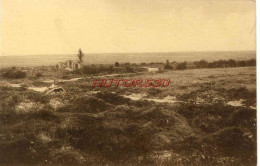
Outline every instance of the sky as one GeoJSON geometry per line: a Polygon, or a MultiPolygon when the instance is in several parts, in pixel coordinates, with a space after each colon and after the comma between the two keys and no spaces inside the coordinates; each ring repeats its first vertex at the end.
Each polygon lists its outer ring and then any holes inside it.
{"type": "Polygon", "coordinates": [[[75,54],[80,47],[84,53],[108,53],[141,52],[168,52],[191,51],[223,51],[246,50],[256,50],[256,22],[255,18],[256,12],[255,2],[251,0],[75,0],[1,0],[0,11],[0,55],[29,55],[52,54],[75,54]]]}

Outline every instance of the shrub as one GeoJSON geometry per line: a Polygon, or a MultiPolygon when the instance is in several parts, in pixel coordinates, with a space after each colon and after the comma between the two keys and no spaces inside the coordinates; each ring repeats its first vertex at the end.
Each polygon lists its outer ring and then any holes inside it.
{"type": "Polygon", "coordinates": [[[38,77],[36,78],[43,77],[43,74],[42,73],[38,73],[34,76],[38,77]]]}
{"type": "Polygon", "coordinates": [[[110,108],[110,104],[101,99],[99,99],[95,97],[89,96],[91,97],[81,97],[72,101],[71,102],[69,105],[66,105],[58,109],[58,111],[63,112],[83,112],[96,113],[100,112],[105,111],[110,108]]]}
{"type": "Polygon", "coordinates": [[[119,67],[119,62],[115,62],[115,67],[119,67]]]}
{"type": "Polygon", "coordinates": [[[237,66],[237,62],[233,59],[231,59],[227,61],[228,68],[229,67],[236,67],[237,66]]]}
{"type": "Polygon", "coordinates": [[[198,68],[207,68],[208,66],[208,62],[204,60],[200,60],[202,61],[192,63],[198,68]]]}
{"type": "Polygon", "coordinates": [[[20,137],[1,145],[0,152],[1,157],[0,164],[2,165],[6,163],[10,163],[10,161],[13,161],[13,164],[14,166],[16,162],[18,166],[18,163],[31,164],[35,161],[34,164],[40,160],[40,157],[38,153],[33,151],[33,148],[31,148],[33,145],[28,137],[28,135],[23,135],[25,136],[20,135],[20,137]]]}
{"type": "Polygon", "coordinates": [[[113,73],[114,71],[114,67],[113,66],[109,66],[108,71],[109,73],[113,73]]]}
{"type": "Polygon", "coordinates": [[[256,148],[253,141],[245,135],[245,134],[240,128],[234,127],[229,127],[222,129],[215,133],[204,138],[204,141],[211,144],[215,145],[219,151],[228,156],[239,156],[244,158],[244,159],[252,157],[256,151],[256,148]]]}
{"type": "Polygon", "coordinates": [[[130,102],[130,99],[125,98],[116,94],[108,93],[98,93],[97,96],[98,98],[102,99],[107,102],[114,105],[121,105],[126,104],[130,102]]]}
{"type": "Polygon", "coordinates": [[[126,68],[126,72],[131,73],[135,72],[133,71],[135,70],[131,67],[127,65],[126,68]]]}
{"type": "Polygon", "coordinates": [[[173,66],[172,66],[168,64],[167,63],[164,67],[165,70],[173,70],[173,66]]]}
{"type": "Polygon", "coordinates": [[[45,107],[39,111],[38,112],[34,112],[32,115],[33,118],[35,119],[39,119],[47,121],[55,121],[59,122],[59,117],[52,112],[50,107],[47,106],[45,107]]]}
{"type": "Polygon", "coordinates": [[[16,79],[25,78],[26,77],[26,73],[22,71],[14,69],[9,69],[11,70],[7,70],[7,71],[3,73],[3,77],[5,78],[12,79],[16,79]]]}
{"type": "Polygon", "coordinates": [[[176,67],[177,70],[182,70],[187,69],[187,63],[185,62],[181,62],[183,63],[178,63],[176,67]]]}
{"type": "Polygon", "coordinates": [[[229,119],[230,123],[231,124],[235,126],[240,126],[247,127],[252,134],[254,139],[256,136],[256,111],[251,109],[242,108],[242,109],[237,110],[232,113],[229,119]]]}

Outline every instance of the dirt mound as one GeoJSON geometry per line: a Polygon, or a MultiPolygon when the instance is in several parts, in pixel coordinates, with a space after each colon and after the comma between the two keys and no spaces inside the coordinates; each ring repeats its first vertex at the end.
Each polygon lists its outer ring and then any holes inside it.
{"type": "Polygon", "coordinates": [[[108,103],[102,99],[97,98],[93,96],[84,96],[74,99],[65,105],[64,105],[59,108],[58,107],[58,111],[63,112],[81,112],[96,113],[109,110],[112,107],[111,104],[108,103]]]}
{"type": "Polygon", "coordinates": [[[130,102],[130,99],[127,99],[123,97],[116,94],[111,93],[107,92],[105,93],[98,93],[97,96],[98,98],[102,99],[107,102],[114,105],[119,105],[126,104],[130,102]]]}
{"type": "Polygon", "coordinates": [[[64,104],[59,98],[54,98],[49,101],[49,105],[55,110],[57,110],[57,109],[62,107],[64,104]]]}
{"type": "Polygon", "coordinates": [[[247,160],[252,157],[252,153],[256,153],[255,148],[255,146],[253,140],[249,138],[247,134],[245,134],[245,132],[239,128],[235,127],[229,127],[222,129],[215,133],[204,138],[203,139],[206,143],[212,144],[218,148],[218,151],[220,151],[228,156],[232,156],[235,155],[240,157],[244,160],[247,160]]]}
{"type": "Polygon", "coordinates": [[[16,106],[15,111],[16,113],[21,114],[33,112],[40,110],[40,109],[44,107],[43,106],[42,104],[33,102],[29,100],[25,100],[25,101],[20,103],[16,106]]]}

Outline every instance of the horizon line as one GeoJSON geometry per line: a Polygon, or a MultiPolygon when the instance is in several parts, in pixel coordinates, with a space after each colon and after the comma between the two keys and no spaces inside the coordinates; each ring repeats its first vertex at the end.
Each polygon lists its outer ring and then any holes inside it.
{"type": "MultiPolygon", "coordinates": [[[[83,51],[84,54],[148,54],[165,53],[163,54],[170,53],[191,53],[208,52],[256,52],[256,50],[232,50],[228,51],[227,50],[223,51],[177,51],[161,52],[101,52],[97,53],[93,52],[89,52],[87,53],[83,51]]],[[[52,53],[47,53],[49,54],[45,53],[47,54],[9,54],[3,55],[1,54],[0,56],[39,56],[56,55],[77,55],[77,53],[56,53],[58,54],[52,53]]]]}

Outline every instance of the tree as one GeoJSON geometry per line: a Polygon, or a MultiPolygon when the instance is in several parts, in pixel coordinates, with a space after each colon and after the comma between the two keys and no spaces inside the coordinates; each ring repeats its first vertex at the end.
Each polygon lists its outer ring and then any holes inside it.
{"type": "Polygon", "coordinates": [[[81,49],[79,49],[78,58],[80,63],[82,64],[84,55],[81,49]]]}
{"type": "Polygon", "coordinates": [[[168,64],[167,63],[164,67],[165,70],[173,70],[173,66],[172,66],[168,64]]]}
{"type": "Polygon", "coordinates": [[[115,67],[119,67],[119,62],[115,62],[115,67]]]}
{"type": "Polygon", "coordinates": [[[170,64],[168,59],[166,62],[166,65],[164,67],[165,70],[173,70],[173,68],[170,64]]]}

